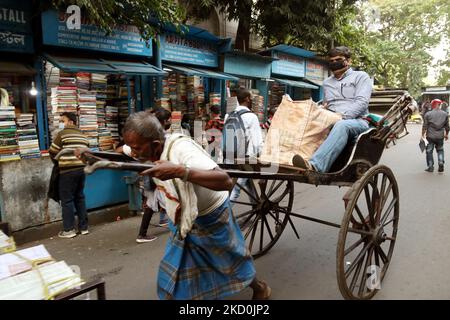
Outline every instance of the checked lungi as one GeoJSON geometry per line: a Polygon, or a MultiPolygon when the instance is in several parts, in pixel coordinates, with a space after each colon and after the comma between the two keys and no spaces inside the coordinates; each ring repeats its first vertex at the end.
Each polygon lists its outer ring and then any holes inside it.
{"type": "Polygon", "coordinates": [[[192,229],[184,240],[180,240],[176,232],[176,228],[170,221],[169,226],[171,232],[162,261],[159,268],[158,279],[158,294],[160,299],[176,299],[187,300],[210,299],[220,299],[239,292],[248,287],[255,277],[256,273],[251,255],[247,248],[241,231],[232,213],[228,198],[222,205],[211,213],[196,218],[192,229]]]}

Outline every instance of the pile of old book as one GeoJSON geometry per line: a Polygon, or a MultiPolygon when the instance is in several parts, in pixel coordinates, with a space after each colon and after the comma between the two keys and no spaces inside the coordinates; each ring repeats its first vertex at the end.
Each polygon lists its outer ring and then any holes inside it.
{"type": "Polygon", "coordinates": [[[79,274],[75,273],[69,265],[63,261],[55,261],[51,256],[43,245],[39,245],[21,250],[16,250],[14,240],[10,237],[8,237],[0,230],[0,300],[49,300],[66,291],[80,286],[84,283],[79,274]]]}
{"type": "Polygon", "coordinates": [[[19,147],[17,141],[17,129],[15,119],[16,119],[14,106],[2,106],[0,109],[0,162],[16,160],[20,160],[19,147]]]}
{"type": "Polygon", "coordinates": [[[35,114],[29,113],[21,113],[17,118],[17,131],[18,143],[20,151],[21,158],[24,159],[39,158],[41,155],[39,147],[39,143],[37,134],[36,130],[36,126],[33,119],[35,114]]]}

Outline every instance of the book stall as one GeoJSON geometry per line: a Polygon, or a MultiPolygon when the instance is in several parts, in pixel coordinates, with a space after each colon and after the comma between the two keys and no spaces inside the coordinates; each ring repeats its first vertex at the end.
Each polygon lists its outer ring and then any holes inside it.
{"type": "MultiPolygon", "coordinates": [[[[77,73],[67,73],[60,70],[54,66],[48,61],[46,78],[50,79],[47,88],[49,95],[48,113],[49,117],[49,127],[53,137],[55,131],[58,129],[59,117],[62,112],[71,112],[78,115],[78,126],[83,133],[88,137],[89,147],[94,150],[108,151],[113,150],[114,146],[118,144],[120,140],[120,133],[129,114],[128,101],[128,89],[125,77],[118,75],[107,75],[83,72],[77,73]]],[[[134,92],[133,85],[133,81],[131,81],[131,92],[134,92]]]]}

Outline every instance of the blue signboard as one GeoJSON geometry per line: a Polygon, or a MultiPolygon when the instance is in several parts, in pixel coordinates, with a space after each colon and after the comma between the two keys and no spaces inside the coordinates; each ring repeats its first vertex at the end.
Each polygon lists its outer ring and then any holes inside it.
{"type": "Polygon", "coordinates": [[[113,28],[113,32],[108,35],[97,26],[87,23],[85,19],[81,19],[81,24],[80,29],[69,29],[67,19],[69,15],[63,12],[59,13],[53,10],[42,13],[42,19],[43,43],[47,45],[75,48],[99,51],[144,56],[152,56],[152,50],[151,45],[147,46],[136,27],[132,26],[117,26],[113,28]]]}
{"type": "Polygon", "coordinates": [[[161,48],[161,59],[165,61],[169,61],[202,66],[211,67],[218,67],[218,45],[201,39],[184,37],[174,34],[166,34],[161,36],[160,44],[161,48]]]}
{"type": "Polygon", "coordinates": [[[273,55],[274,58],[278,58],[279,60],[272,62],[272,73],[274,74],[290,76],[295,77],[305,77],[305,60],[299,57],[278,52],[274,52],[273,55]]]}
{"type": "Polygon", "coordinates": [[[263,61],[253,58],[248,57],[230,56],[226,56],[224,63],[224,72],[232,74],[241,76],[244,78],[260,78],[265,79],[270,78],[271,65],[270,61],[263,61]]]}
{"type": "Polygon", "coordinates": [[[6,51],[30,53],[33,53],[33,42],[31,24],[31,1],[4,0],[0,2],[0,51],[6,51]]]}

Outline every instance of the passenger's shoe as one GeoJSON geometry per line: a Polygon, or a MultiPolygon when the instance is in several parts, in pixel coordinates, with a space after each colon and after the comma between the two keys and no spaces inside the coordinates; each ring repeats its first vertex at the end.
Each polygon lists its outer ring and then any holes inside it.
{"type": "Polygon", "coordinates": [[[58,233],[58,237],[63,238],[71,238],[76,237],[77,234],[76,234],[75,230],[72,230],[68,231],[62,231],[58,233]]]}
{"type": "Polygon", "coordinates": [[[81,232],[81,235],[85,235],[89,234],[89,232],[86,228],[86,230],[81,230],[80,234],[81,232]]]}
{"type": "Polygon", "coordinates": [[[434,170],[434,168],[432,167],[428,167],[428,168],[424,170],[427,172],[433,172],[434,170]]]}
{"type": "Polygon", "coordinates": [[[314,168],[310,163],[308,160],[306,160],[301,156],[297,154],[293,157],[292,161],[294,166],[300,168],[307,170],[314,170],[314,168]]]}
{"type": "Polygon", "coordinates": [[[146,236],[138,236],[136,240],[137,243],[144,243],[153,241],[157,239],[157,237],[155,236],[151,236],[153,235],[149,236],[148,235],[146,236]]]}
{"type": "Polygon", "coordinates": [[[438,172],[444,172],[444,165],[443,164],[439,164],[438,172]]]}

